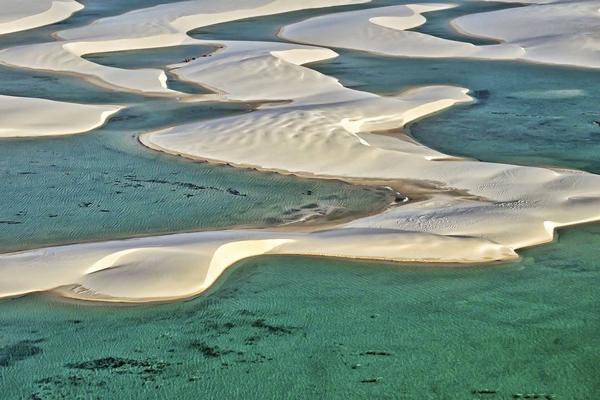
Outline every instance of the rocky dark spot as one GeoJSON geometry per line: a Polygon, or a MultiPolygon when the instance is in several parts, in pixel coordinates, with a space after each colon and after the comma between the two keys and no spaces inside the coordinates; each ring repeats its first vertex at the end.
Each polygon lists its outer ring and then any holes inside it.
{"type": "Polygon", "coordinates": [[[104,213],[108,213],[111,211],[106,209],[105,209],[100,209],[99,211],[104,213]]]}
{"type": "Polygon", "coordinates": [[[237,190],[232,188],[228,188],[227,191],[229,193],[233,195],[245,197],[248,195],[244,194],[243,194],[237,190]]]}
{"type": "Polygon", "coordinates": [[[376,383],[380,381],[382,379],[379,377],[375,378],[370,378],[361,380],[361,383],[376,383]]]}
{"type": "Polygon", "coordinates": [[[301,209],[313,209],[318,208],[318,204],[316,203],[311,203],[301,206],[301,209]]]}
{"type": "Polygon", "coordinates": [[[405,196],[398,192],[395,192],[394,199],[395,202],[398,203],[403,203],[407,201],[408,201],[408,197],[405,196]]]}
{"type": "Polygon", "coordinates": [[[0,348],[0,367],[5,367],[13,365],[18,362],[37,355],[43,352],[42,348],[35,345],[43,341],[44,340],[25,340],[0,348]]]}
{"type": "Polygon", "coordinates": [[[473,392],[471,393],[476,394],[496,394],[497,392],[496,390],[486,389],[475,389],[471,391],[473,392]]]}
{"type": "Polygon", "coordinates": [[[361,355],[380,356],[392,356],[392,353],[383,351],[367,351],[359,354],[361,355]]]}

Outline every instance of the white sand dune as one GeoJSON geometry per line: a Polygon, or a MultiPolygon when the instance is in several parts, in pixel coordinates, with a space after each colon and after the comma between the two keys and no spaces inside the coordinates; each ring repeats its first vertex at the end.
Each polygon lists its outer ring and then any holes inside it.
{"type": "MultiPolygon", "coordinates": [[[[183,298],[203,292],[232,264],[246,258],[264,254],[294,254],[416,262],[469,263],[516,259],[518,248],[551,241],[555,228],[600,219],[600,177],[589,173],[479,162],[448,156],[388,131],[400,129],[408,123],[459,103],[471,101],[466,88],[446,86],[421,87],[388,98],[346,88],[336,80],[302,65],[337,56],[332,50],[284,43],[222,41],[225,48],[210,56],[170,67],[180,79],[212,88],[230,100],[264,102],[254,112],[177,126],[142,135],[140,140],[151,148],[180,155],[238,165],[326,178],[334,177],[378,184],[383,181],[419,194],[420,199],[325,231],[239,230],[194,233],[57,247],[0,255],[0,298],[53,290],[65,296],[89,300],[139,302],[183,298]],[[411,187],[428,184],[426,195],[411,187]]],[[[75,72],[127,90],[168,92],[157,75],[136,75],[136,71],[112,71],[93,65],[82,65],[82,53],[203,42],[190,40],[184,33],[193,27],[248,16],[298,9],[295,1],[255,1],[235,10],[216,2],[194,1],[150,8],[103,20],[84,28],[59,33],[66,41],[11,49],[0,54],[0,60],[18,65],[75,72]]],[[[442,8],[448,5],[403,6],[333,15],[334,20],[311,19],[287,28],[283,35],[316,32],[315,41],[336,41],[378,52],[392,51],[395,46],[412,51],[432,50],[473,56],[520,57],[524,50],[520,45],[505,44],[484,49],[431,37],[412,43],[392,43],[405,38],[403,29],[423,22],[420,12],[442,8]]],[[[303,8],[326,4],[318,1],[304,1],[303,8]]]]}
{"type": "Polygon", "coordinates": [[[478,238],[463,239],[391,230],[342,229],[331,232],[309,233],[282,233],[258,231],[238,231],[204,232],[91,244],[84,244],[37,250],[0,256],[2,276],[0,283],[0,297],[16,296],[38,291],[56,291],[65,296],[79,299],[100,301],[141,302],[178,299],[193,296],[208,289],[225,269],[241,259],[264,254],[294,254],[388,260],[393,261],[448,261],[463,262],[512,258],[516,257],[512,249],[478,238]],[[361,245],[357,247],[355,239],[361,239],[361,245]]]}
{"type": "MultiPolygon", "coordinates": [[[[281,100],[284,94],[290,102],[266,104],[252,113],[183,125],[141,135],[142,142],[152,148],[186,156],[303,175],[397,181],[417,180],[436,183],[439,187],[457,189],[479,198],[479,200],[436,196],[431,200],[395,208],[379,216],[355,222],[351,226],[391,228],[440,234],[483,237],[515,249],[552,240],[554,227],[600,219],[600,176],[574,171],[559,171],[456,159],[407,140],[373,133],[404,127],[407,123],[460,102],[471,101],[466,89],[444,86],[418,88],[392,97],[384,97],[345,88],[336,80],[302,66],[285,61],[285,50],[270,51],[267,43],[260,48],[254,47],[247,52],[223,53],[210,59],[199,59],[172,71],[183,79],[209,84],[222,90],[230,97],[250,100],[253,93],[262,99],[281,100]],[[270,74],[256,74],[267,67],[270,74]]],[[[328,52],[303,50],[291,60],[301,64],[300,53],[313,62],[317,56],[330,57],[328,52]]]]}
{"type": "Polygon", "coordinates": [[[84,6],[76,1],[72,0],[2,0],[0,16],[0,35],[10,33],[26,30],[55,23],[66,19],[76,12],[84,8],[84,6]]]}
{"type": "Polygon", "coordinates": [[[123,108],[123,106],[115,105],[93,105],[61,102],[35,98],[19,97],[0,95],[0,138],[21,137],[32,137],[75,134],[89,131],[104,124],[109,117],[123,108]]]}
{"type": "Polygon", "coordinates": [[[192,29],[240,19],[313,8],[363,3],[371,0],[307,0],[300,2],[293,0],[240,0],[221,2],[206,0],[193,0],[181,2],[170,3],[133,11],[121,15],[100,19],[87,26],[60,31],[56,35],[60,41],[14,47],[0,51],[0,63],[15,67],[45,70],[84,76],[94,83],[124,90],[157,95],[185,96],[185,94],[169,89],[166,84],[167,77],[162,69],[140,69],[130,70],[100,65],[86,60],[81,57],[87,54],[144,49],[184,45],[218,45],[218,43],[192,39],[186,33],[192,29]]]}
{"type": "Polygon", "coordinates": [[[503,42],[496,45],[474,45],[470,43],[440,38],[427,34],[407,30],[422,25],[427,21],[421,14],[446,9],[455,5],[449,4],[413,4],[329,14],[286,26],[280,31],[280,36],[289,40],[315,45],[353,49],[392,56],[436,58],[447,57],[494,59],[515,59],[552,64],[570,65],[591,68],[600,68],[600,2],[594,1],[572,1],[515,8],[463,16],[452,21],[452,25],[458,30],[469,35],[494,39],[503,42]]]}
{"type": "Polygon", "coordinates": [[[528,61],[553,64],[571,65],[592,68],[600,68],[600,0],[590,1],[569,1],[523,7],[465,16],[456,19],[452,22],[453,26],[462,32],[473,36],[494,38],[506,42],[520,45],[526,52],[521,58],[528,61]]]}
{"type": "Polygon", "coordinates": [[[226,52],[179,66],[174,71],[183,78],[217,87],[231,98],[252,99],[252,94],[275,101],[287,97],[288,102],[265,104],[252,113],[183,125],[143,135],[141,140],[148,146],[173,153],[274,170],[329,177],[360,178],[364,181],[419,181],[435,183],[439,188],[423,200],[392,208],[382,214],[364,218],[321,232],[290,232],[274,230],[240,230],[196,233],[90,244],[81,244],[2,255],[0,259],[2,274],[0,296],[14,296],[37,291],[55,290],[63,296],[100,301],[144,302],[188,297],[205,291],[225,269],[241,259],[264,254],[295,254],[415,262],[467,263],[516,259],[516,248],[552,241],[555,227],[600,219],[600,177],[588,173],[523,167],[463,160],[449,157],[413,142],[372,132],[401,127],[408,122],[456,103],[471,100],[463,88],[441,86],[420,88],[388,98],[344,88],[339,82],[298,64],[332,56],[330,51],[295,49],[293,45],[254,43],[250,46],[226,52]],[[250,79],[266,68],[269,72],[264,79],[250,79]],[[287,82],[288,88],[277,87],[287,82]]]}

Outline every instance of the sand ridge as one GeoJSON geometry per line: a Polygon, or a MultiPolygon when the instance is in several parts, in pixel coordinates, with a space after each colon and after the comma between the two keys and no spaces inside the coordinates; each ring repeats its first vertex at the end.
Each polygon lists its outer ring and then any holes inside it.
{"type": "Polygon", "coordinates": [[[109,117],[125,107],[118,105],[97,105],[62,102],[43,99],[0,95],[0,138],[23,137],[34,137],[64,135],[80,133],[90,131],[104,124],[109,117]]]}
{"type": "Polygon", "coordinates": [[[74,0],[2,0],[2,10],[0,13],[0,35],[27,30],[61,21],[68,18],[74,13],[84,8],[82,4],[74,0]]]}
{"type": "Polygon", "coordinates": [[[443,10],[455,6],[451,4],[411,4],[337,13],[312,18],[283,27],[279,35],[288,40],[315,45],[353,49],[392,56],[436,58],[443,57],[518,60],[592,68],[600,68],[600,3],[596,0],[559,1],[462,16],[450,22],[454,28],[467,35],[495,39],[502,43],[494,45],[475,45],[465,42],[440,38],[433,35],[407,30],[425,24],[426,18],[421,14],[443,10]]]}

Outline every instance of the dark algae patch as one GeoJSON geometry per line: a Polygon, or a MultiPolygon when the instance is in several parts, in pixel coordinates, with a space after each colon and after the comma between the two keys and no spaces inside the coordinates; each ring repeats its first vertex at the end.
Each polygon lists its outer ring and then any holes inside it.
{"type": "Polygon", "coordinates": [[[147,374],[155,374],[160,372],[170,364],[160,361],[139,360],[122,358],[107,357],[104,358],[76,363],[69,363],[65,365],[67,368],[85,370],[117,370],[117,369],[133,371],[133,370],[140,371],[147,374]]]}
{"type": "Polygon", "coordinates": [[[281,335],[290,335],[294,333],[294,332],[300,328],[295,327],[274,325],[267,323],[265,319],[257,319],[252,323],[252,327],[259,328],[263,329],[272,334],[281,335]]]}
{"type": "Polygon", "coordinates": [[[8,345],[0,348],[0,367],[7,367],[13,365],[18,362],[35,356],[43,352],[42,348],[36,345],[44,341],[41,339],[36,340],[24,340],[11,345],[8,345]]]}

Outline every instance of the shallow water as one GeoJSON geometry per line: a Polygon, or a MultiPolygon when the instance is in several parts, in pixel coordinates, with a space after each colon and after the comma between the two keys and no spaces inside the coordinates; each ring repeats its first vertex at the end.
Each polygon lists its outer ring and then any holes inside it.
{"type": "Polygon", "coordinates": [[[161,112],[147,115],[144,104],[120,114],[106,128],[83,135],[45,139],[5,140],[0,147],[0,179],[4,188],[0,193],[0,248],[3,252],[55,244],[126,237],[134,235],[166,233],[176,231],[225,228],[240,225],[263,226],[291,222],[310,215],[332,218],[342,218],[365,213],[390,203],[394,198],[389,190],[356,186],[331,181],[311,180],[192,162],[149,150],[137,143],[137,135],[148,127],[193,119],[221,116],[240,111],[233,107],[210,105],[167,108],[171,103],[161,104],[161,112]]]}
{"type": "MultiPolygon", "coordinates": [[[[511,399],[518,394],[552,395],[548,399],[590,400],[598,397],[600,344],[598,248],[600,225],[589,225],[561,232],[557,243],[523,251],[521,263],[464,268],[439,268],[294,257],[257,258],[239,263],[206,296],[172,304],[125,307],[72,304],[47,296],[36,295],[0,302],[0,385],[3,399],[162,399],[233,398],[256,399],[511,399]]],[[[147,150],[136,142],[138,132],[178,123],[248,111],[236,105],[184,104],[103,90],[71,77],[1,68],[0,93],[35,96],[68,101],[132,104],[104,128],[78,136],[25,140],[3,140],[0,147],[0,219],[22,223],[0,225],[0,251],[57,243],[243,224],[271,224],[299,217],[298,213],[338,209],[341,216],[371,209],[388,201],[388,194],[377,190],[199,164],[147,150]]],[[[600,172],[600,128],[596,126],[599,83],[596,72],[513,63],[455,60],[408,60],[341,51],[341,57],[316,67],[361,90],[390,93],[418,84],[452,83],[478,90],[478,104],[461,106],[411,125],[412,132],[421,142],[446,152],[488,160],[573,167],[600,172]]],[[[266,40],[283,24],[334,9],[254,19],[207,28],[193,34],[201,38],[255,39],[266,40]]],[[[89,10],[53,27],[8,36],[12,44],[39,40],[39,36],[99,17],[166,1],[93,1],[84,1],[89,10]]],[[[143,53],[100,55],[105,63],[125,63],[129,68],[175,62],[190,55],[181,48],[143,53]]],[[[452,35],[441,15],[419,30],[452,35]]],[[[397,3],[380,0],[369,6],[397,3]]],[[[460,14],[460,10],[448,10],[447,16],[460,14]]],[[[1,37],[0,48],[9,42],[1,37]]]]}
{"type": "MultiPolygon", "coordinates": [[[[64,137],[2,140],[0,148],[0,184],[7,189],[0,191],[0,253],[57,244],[204,229],[221,229],[238,226],[268,226],[297,221],[310,216],[330,220],[367,214],[383,208],[393,200],[393,194],[388,190],[355,186],[332,181],[312,180],[202,164],[155,152],[140,145],[136,140],[140,133],[176,124],[249,112],[244,105],[208,103],[181,103],[173,99],[151,98],[104,89],[72,76],[0,67],[0,94],[38,97],[71,102],[124,104],[130,107],[112,118],[104,127],[85,134],[64,137]]],[[[0,38],[0,47],[28,41],[43,41],[48,32],[80,25],[98,17],[159,3],[155,1],[123,5],[119,2],[93,2],[85,2],[90,8],[59,24],[0,38]]],[[[145,51],[113,53],[89,56],[95,61],[127,68],[156,67],[177,62],[195,52],[206,52],[206,47],[193,46],[145,51]]],[[[196,93],[204,90],[170,79],[169,84],[173,88],[196,93]]]]}
{"type": "Polygon", "coordinates": [[[0,303],[0,378],[5,398],[120,398],[124,399],[171,398],[318,399],[512,399],[514,394],[551,394],[553,399],[590,400],[599,393],[600,319],[598,315],[600,275],[597,254],[600,225],[564,231],[556,244],[523,251],[523,262],[495,266],[464,268],[440,268],[363,263],[294,257],[257,258],[240,263],[209,295],[173,304],[121,308],[62,303],[45,297],[30,296],[0,303]]]}

